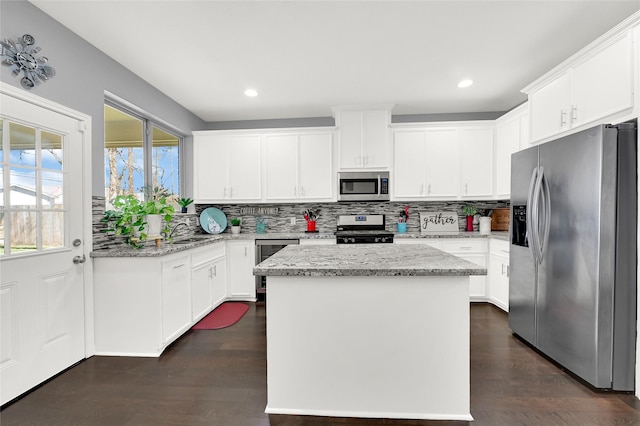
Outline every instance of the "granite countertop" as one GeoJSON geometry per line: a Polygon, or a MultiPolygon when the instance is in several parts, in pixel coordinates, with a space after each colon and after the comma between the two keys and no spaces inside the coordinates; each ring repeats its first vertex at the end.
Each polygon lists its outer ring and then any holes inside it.
{"type": "Polygon", "coordinates": [[[493,231],[489,234],[484,234],[477,231],[469,232],[459,231],[461,232],[439,233],[435,233],[433,234],[417,232],[397,233],[394,234],[394,239],[436,239],[459,238],[491,238],[500,240],[509,241],[509,231],[493,231]]]}
{"type": "Polygon", "coordinates": [[[255,275],[274,276],[307,276],[311,277],[326,276],[449,276],[486,275],[487,269],[463,259],[426,245],[362,244],[346,245],[311,246],[287,246],[252,269],[255,275]]]}
{"type": "Polygon", "coordinates": [[[127,245],[123,245],[101,250],[95,250],[90,253],[91,258],[118,257],[154,257],[167,255],[190,249],[199,247],[222,241],[237,240],[278,239],[335,239],[334,233],[274,233],[261,234],[253,233],[247,233],[233,234],[229,233],[215,234],[198,234],[174,238],[174,242],[162,241],[160,247],[155,247],[153,240],[150,240],[144,248],[136,249],[127,245]]]}
{"type": "MultiPolygon", "coordinates": [[[[151,257],[162,256],[222,241],[235,240],[280,239],[334,239],[336,235],[332,232],[309,233],[303,232],[277,232],[260,234],[254,233],[247,233],[233,234],[225,232],[221,234],[198,234],[175,238],[173,243],[162,241],[160,247],[155,247],[153,241],[149,241],[146,247],[138,249],[125,245],[120,245],[107,249],[95,250],[90,253],[91,258],[112,257],[151,257]]],[[[490,234],[482,234],[478,232],[466,232],[442,234],[423,234],[419,232],[394,233],[394,238],[403,239],[448,238],[494,238],[509,241],[509,232],[494,232],[490,234]]]]}

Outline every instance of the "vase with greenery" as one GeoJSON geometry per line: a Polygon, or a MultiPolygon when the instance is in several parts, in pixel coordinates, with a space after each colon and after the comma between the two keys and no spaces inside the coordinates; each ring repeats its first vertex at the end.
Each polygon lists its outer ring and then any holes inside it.
{"type": "Polygon", "coordinates": [[[231,230],[232,234],[236,234],[240,233],[241,223],[241,219],[239,218],[231,218],[230,221],[231,226],[231,230]]]}
{"type": "Polygon", "coordinates": [[[466,231],[473,231],[473,221],[474,217],[478,212],[476,207],[471,205],[467,205],[462,208],[463,213],[466,217],[466,231]]]}
{"type": "Polygon", "coordinates": [[[189,205],[193,203],[194,200],[190,199],[192,198],[179,198],[178,201],[178,203],[181,207],[181,213],[187,213],[188,207],[189,205]]]}

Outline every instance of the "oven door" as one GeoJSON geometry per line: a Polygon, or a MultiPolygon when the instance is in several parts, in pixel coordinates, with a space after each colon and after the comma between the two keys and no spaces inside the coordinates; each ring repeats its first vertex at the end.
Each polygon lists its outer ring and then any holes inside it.
{"type": "Polygon", "coordinates": [[[377,173],[373,172],[344,172],[339,174],[338,201],[389,201],[389,176],[388,172],[377,173]]]}

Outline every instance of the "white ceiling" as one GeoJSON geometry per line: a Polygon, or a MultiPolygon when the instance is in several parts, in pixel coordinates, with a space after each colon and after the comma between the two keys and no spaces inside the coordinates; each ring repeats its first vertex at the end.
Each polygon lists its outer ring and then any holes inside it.
{"type": "Polygon", "coordinates": [[[198,1],[82,1],[30,0],[35,5],[124,66],[207,122],[263,119],[332,116],[331,107],[358,104],[394,104],[393,115],[506,111],[526,100],[521,89],[639,9],[640,0],[612,1],[198,1]],[[475,83],[467,89],[457,89],[456,84],[462,78],[472,78],[475,83]],[[249,99],[243,93],[247,87],[255,88],[260,95],[249,99]]]}

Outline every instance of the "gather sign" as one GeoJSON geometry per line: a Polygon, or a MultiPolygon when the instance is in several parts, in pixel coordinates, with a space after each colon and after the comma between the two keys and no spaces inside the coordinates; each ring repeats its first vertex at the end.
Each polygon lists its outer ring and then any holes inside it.
{"type": "Polygon", "coordinates": [[[459,233],[458,217],[457,213],[453,211],[439,211],[437,212],[420,212],[420,227],[421,233],[433,233],[452,232],[459,233]]]}

